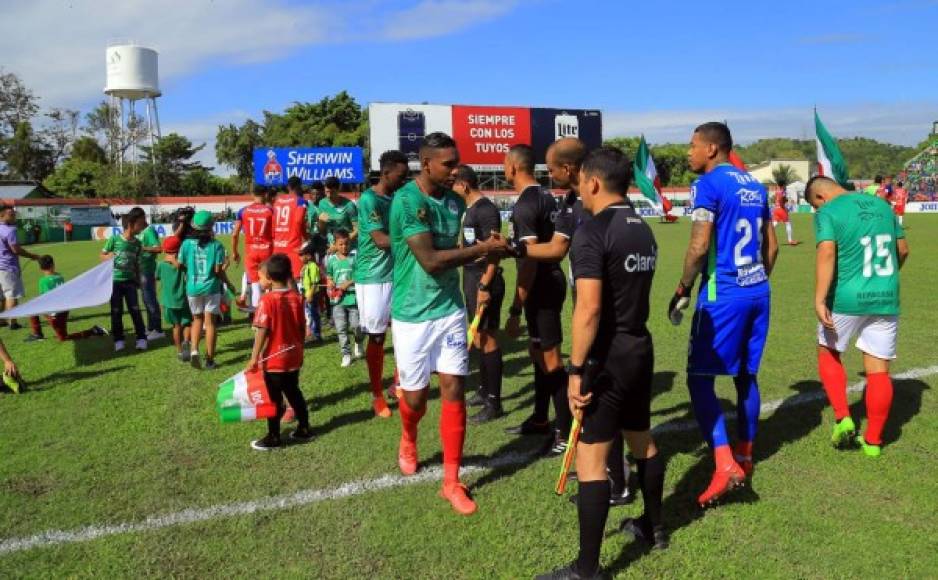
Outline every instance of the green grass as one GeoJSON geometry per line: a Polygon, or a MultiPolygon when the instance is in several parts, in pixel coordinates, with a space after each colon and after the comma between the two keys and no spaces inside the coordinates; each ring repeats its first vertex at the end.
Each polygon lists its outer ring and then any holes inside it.
{"type": "MultiPolygon", "coordinates": [[[[149,516],[324,487],[395,473],[399,420],[381,421],[371,416],[364,363],[341,370],[336,342],[308,350],[301,385],[311,402],[315,441],[266,455],[249,450],[248,441],[264,433],[263,423],[219,425],[213,406],[216,385],[239,370],[247,359],[252,333],[242,321],[221,331],[217,372],[196,372],[177,362],[170,347],[114,355],[109,341],[22,343],[26,331],[0,333],[33,388],[26,395],[0,395],[0,540],[90,525],[139,521],[149,516]]],[[[761,419],[754,484],[717,508],[702,513],[693,502],[708,481],[712,463],[696,431],[664,434],[658,441],[668,459],[665,518],[673,533],[671,550],[648,554],[613,531],[623,517],[640,514],[641,504],[612,510],[601,562],[618,575],[640,577],[934,577],[938,572],[934,533],[938,526],[938,454],[938,378],[898,381],[883,456],[878,460],[830,448],[831,414],[824,400],[783,407],[761,419]]],[[[560,460],[541,460],[470,474],[467,478],[481,509],[471,518],[461,518],[436,496],[438,482],[427,482],[297,507],[0,555],[0,577],[125,577],[129,576],[236,577],[530,577],[574,558],[577,534],[575,508],[551,492],[560,460]]],[[[819,391],[814,358],[813,253],[809,216],[795,215],[795,232],[807,244],[782,248],[773,284],[772,327],[760,378],[763,402],[819,391]]],[[[687,221],[676,225],[652,224],[661,247],[650,321],[657,351],[654,424],[691,419],[683,372],[689,326],[673,327],[664,318],[688,236],[687,221]]],[[[903,275],[903,316],[895,372],[938,364],[934,349],[938,311],[931,306],[938,247],[935,216],[911,215],[906,217],[912,255],[903,275]]],[[[524,341],[506,341],[505,420],[467,430],[466,455],[474,463],[509,451],[531,451],[539,442],[512,440],[502,429],[528,416],[532,394],[524,341]]],[[[97,262],[98,242],[40,246],[56,257],[61,271],[69,278],[97,262]]],[[[439,464],[438,403],[433,401],[421,427],[420,458],[439,464]]],[[[72,329],[108,323],[105,308],[73,312],[72,329]]],[[[852,384],[860,379],[860,358],[853,351],[845,358],[852,384]]],[[[727,401],[735,399],[730,380],[720,379],[717,389],[727,401]]],[[[33,264],[24,271],[27,288],[34,292],[38,272],[33,264]]]]}

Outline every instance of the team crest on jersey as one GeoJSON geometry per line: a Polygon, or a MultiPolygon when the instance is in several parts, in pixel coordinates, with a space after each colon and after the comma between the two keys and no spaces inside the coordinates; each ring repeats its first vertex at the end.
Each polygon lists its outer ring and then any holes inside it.
{"type": "Polygon", "coordinates": [[[448,210],[453,214],[458,216],[459,210],[458,206],[456,202],[456,201],[452,199],[448,201],[447,206],[448,210]]]}
{"type": "Polygon", "coordinates": [[[380,213],[376,210],[373,210],[370,215],[370,219],[374,222],[379,222],[381,221],[381,217],[380,213]]]}
{"type": "Polygon", "coordinates": [[[426,208],[419,208],[416,213],[416,216],[419,221],[425,224],[429,224],[429,216],[426,208]]]}

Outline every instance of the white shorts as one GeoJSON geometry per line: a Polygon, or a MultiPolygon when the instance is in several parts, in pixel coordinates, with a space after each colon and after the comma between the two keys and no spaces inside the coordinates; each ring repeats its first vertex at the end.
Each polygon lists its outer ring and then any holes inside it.
{"type": "Polygon", "coordinates": [[[818,329],[818,340],[819,344],[840,352],[846,351],[853,336],[858,335],[856,347],[863,352],[880,359],[891,360],[896,358],[896,352],[898,321],[898,316],[871,316],[849,315],[832,313],[835,330],[830,330],[819,324],[818,329]]]}
{"type": "Polygon", "coordinates": [[[460,310],[450,315],[435,320],[412,323],[397,320],[393,320],[394,344],[394,353],[400,381],[400,386],[403,390],[416,391],[428,387],[431,373],[436,372],[449,375],[464,376],[468,374],[467,330],[465,311],[460,310]]]}
{"type": "Polygon", "coordinates": [[[391,281],[386,283],[360,284],[355,285],[361,328],[365,334],[385,334],[390,320],[391,297],[392,287],[391,281]]]}
{"type": "Polygon", "coordinates": [[[221,294],[208,294],[210,295],[193,296],[189,296],[188,299],[190,310],[193,315],[212,314],[220,314],[221,298],[221,294]]]}
{"type": "Polygon", "coordinates": [[[0,293],[4,299],[18,299],[23,297],[25,293],[21,273],[17,271],[0,270],[0,293]]]}

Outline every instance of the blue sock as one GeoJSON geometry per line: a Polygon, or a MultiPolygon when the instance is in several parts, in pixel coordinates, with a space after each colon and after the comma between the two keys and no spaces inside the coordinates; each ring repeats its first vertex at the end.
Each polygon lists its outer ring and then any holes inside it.
{"type": "Polygon", "coordinates": [[[738,436],[740,441],[753,442],[756,436],[761,402],[760,393],[756,375],[742,374],[733,378],[737,390],[738,436]]]}
{"type": "Polygon", "coordinates": [[[728,445],[724,414],[714,389],[715,377],[711,375],[688,375],[688,384],[691,400],[699,427],[708,444],[712,448],[728,445]]]}

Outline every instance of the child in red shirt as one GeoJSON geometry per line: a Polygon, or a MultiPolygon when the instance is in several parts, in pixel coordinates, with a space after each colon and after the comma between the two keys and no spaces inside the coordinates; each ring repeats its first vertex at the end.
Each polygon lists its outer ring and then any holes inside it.
{"type": "Polygon", "coordinates": [[[267,420],[268,432],[266,437],[251,442],[252,449],[263,451],[281,447],[280,424],[284,411],[283,398],[285,397],[293,409],[298,423],[298,428],[291,433],[290,438],[304,443],[312,438],[306,401],[299,387],[299,373],[303,363],[303,344],[305,336],[305,316],[302,296],[289,286],[293,278],[290,258],[283,253],[274,253],[259,269],[260,284],[267,292],[261,297],[254,316],[253,324],[256,330],[254,346],[248,366],[249,372],[262,365],[265,381],[271,400],[277,404],[278,411],[276,416],[267,420]]]}

